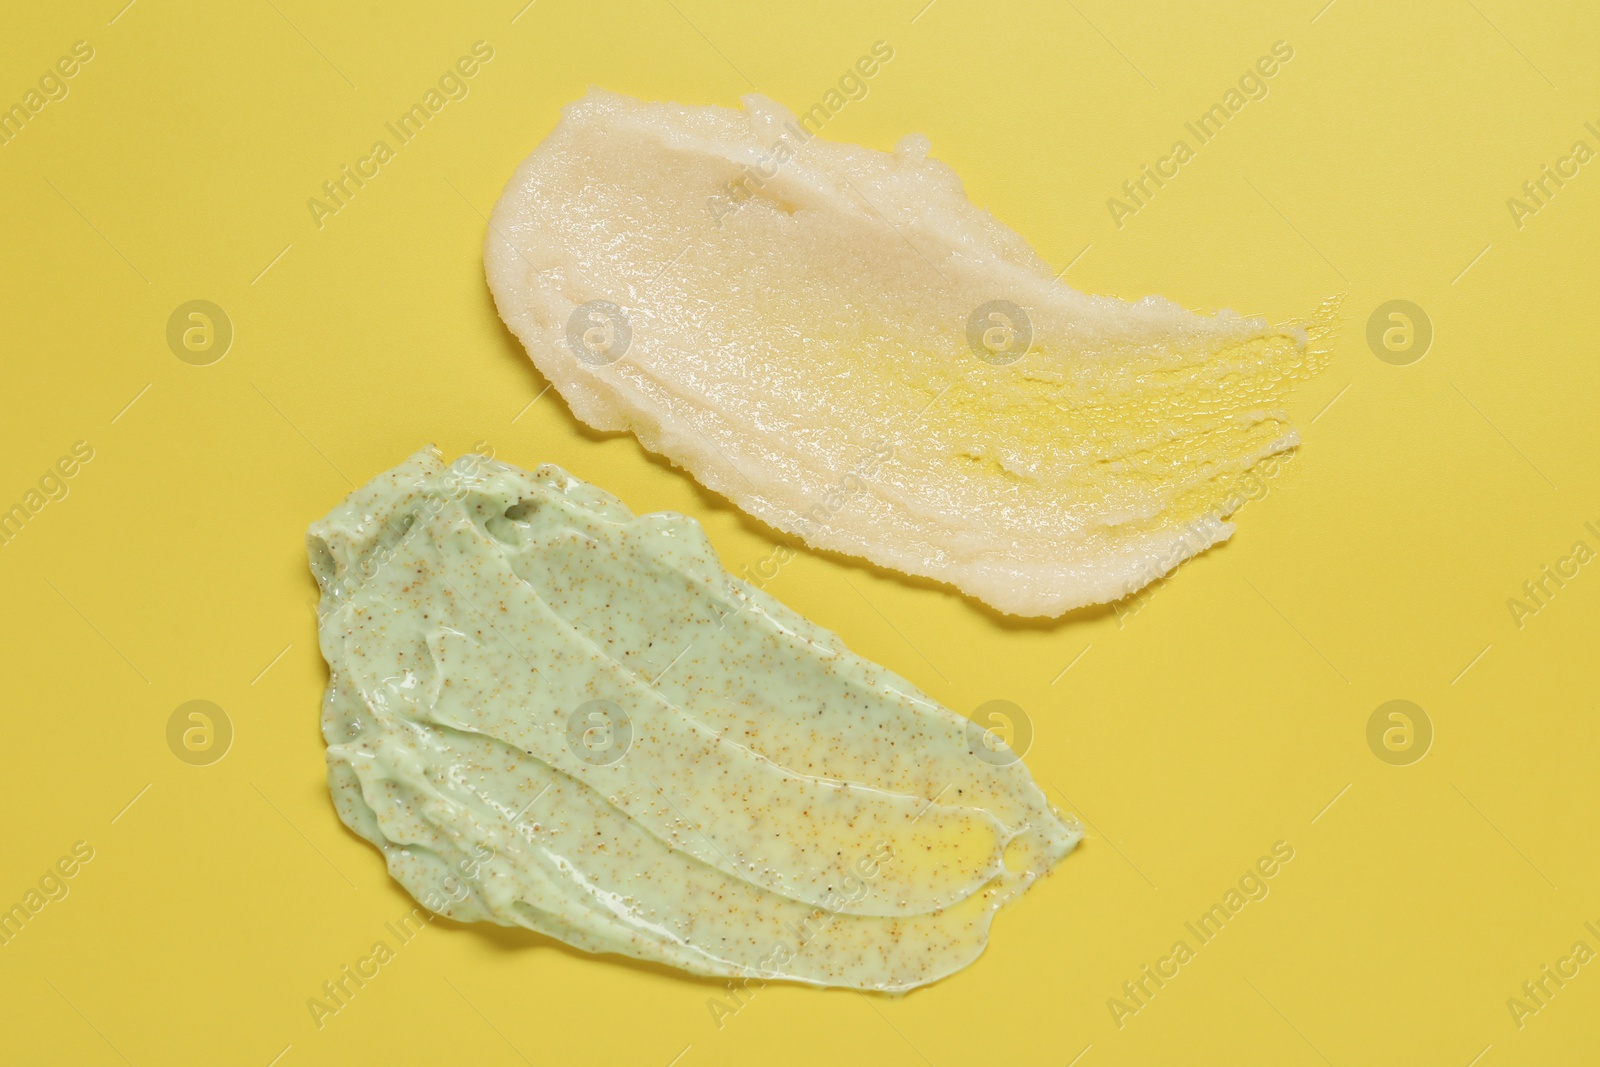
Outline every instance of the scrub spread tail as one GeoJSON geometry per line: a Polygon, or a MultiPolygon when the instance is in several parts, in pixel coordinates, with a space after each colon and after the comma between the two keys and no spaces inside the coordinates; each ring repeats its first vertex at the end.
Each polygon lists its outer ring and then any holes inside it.
{"type": "Polygon", "coordinates": [[[1054,811],[1015,754],[890,672],[851,653],[836,637],[724,571],[696,521],[675,513],[635,516],[617,499],[549,464],[530,473],[474,453],[449,466],[429,447],[355,492],[308,532],[310,562],[321,589],[320,644],[331,673],[322,710],[330,789],[342,821],[383,851],[390,873],[424,906],[455,919],[529,928],[588,951],[619,953],[703,974],[897,991],[931,982],[970,963],[984,948],[992,915],[1075,846],[1082,832],[1054,811]]]}
{"type": "Polygon", "coordinates": [[[1284,411],[1292,386],[1322,367],[1338,305],[1332,300],[1303,322],[1278,325],[1226,311],[1199,315],[1154,295],[1136,302],[1086,295],[1066,285],[1020,236],[970,202],[952,168],[928,157],[928,141],[908,136],[891,153],[819,139],[815,121],[752,94],[740,110],[651,103],[597,90],[567,107],[555,129],[515,171],[496,206],[485,239],[485,271],[501,316],[579,419],[602,431],[627,431],[756,518],[809,544],[950,585],[1006,614],[1048,616],[1130,595],[1231,534],[1242,478],[1299,440],[1284,411]]]}

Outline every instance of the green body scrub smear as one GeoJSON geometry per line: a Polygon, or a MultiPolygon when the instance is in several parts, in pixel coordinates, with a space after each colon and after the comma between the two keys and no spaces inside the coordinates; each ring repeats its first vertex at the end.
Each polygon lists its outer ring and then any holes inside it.
{"type": "Polygon", "coordinates": [[[635,516],[614,497],[548,464],[531,473],[473,454],[448,467],[430,447],[358,490],[311,528],[307,544],[322,593],[320,645],[331,672],[322,712],[331,792],[343,822],[383,851],[390,873],[422,904],[453,919],[525,927],[585,950],[621,954],[702,974],[895,991],[930,983],[970,963],[983,951],[992,915],[1075,846],[1082,831],[1055,813],[1016,755],[894,674],[851,653],[836,637],[724,571],[697,522],[677,513],[635,516]]]}

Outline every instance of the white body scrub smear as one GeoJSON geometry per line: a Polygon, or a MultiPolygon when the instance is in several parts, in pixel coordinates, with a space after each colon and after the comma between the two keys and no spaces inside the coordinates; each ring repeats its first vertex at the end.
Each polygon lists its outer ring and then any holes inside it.
{"type": "Polygon", "coordinates": [[[1255,464],[1298,443],[1281,409],[1293,381],[1316,371],[1330,308],[1307,326],[1275,326],[1228,312],[1198,315],[1156,296],[1133,302],[1085,295],[1062,283],[1021,237],[969,202],[953,170],[927,157],[927,141],[909,137],[892,153],[823,141],[771,100],[748,96],[744,110],[652,104],[597,91],[568,107],[559,125],[516,171],[495,208],[486,240],[486,272],[501,315],[578,417],[598,430],[627,430],[758,519],[811,544],[951,585],[1005,613],[1046,617],[1129,594],[1231,534],[1236,481],[1255,464]]]}

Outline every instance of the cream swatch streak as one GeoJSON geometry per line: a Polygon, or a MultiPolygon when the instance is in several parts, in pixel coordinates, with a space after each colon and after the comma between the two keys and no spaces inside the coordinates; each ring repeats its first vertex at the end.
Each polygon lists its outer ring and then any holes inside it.
{"type": "Polygon", "coordinates": [[[548,465],[531,474],[475,455],[446,468],[428,448],[358,491],[310,530],[311,563],[323,590],[321,644],[331,675],[324,708],[330,786],[343,821],[384,851],[391,872],[419,901],[453,918],[525,926],[588,950],[618,952],[709,975],[752,975],[879,989],[910,989],[966,965],[981,951],[993,912],[1068,852],[1081,834],[1056,816],[1020,762],[995,757],[967,723],[764,594],[725,573],[694,520],[668,513],[635,517],[615,498],[548,465]]]}
{"type": "Polygon", "coordinates": [[[892,154],[819,140],[775,102],[750,95],[743,110],[642,103],[598,90],[576,103],[507,184],[486,236],[486,271],[501,315],[579,418],[602,430],[627,430],[759,519],[821,547],[950,584],[1008,613],[1044,616],[1123,597],[1230,534],[1227,487],[1240,472],[1298,442],[1281,409],[1293,380],[1315,371],[1329,309],[1306,328],[1273,326],[1226,311],[1204,317],[1155,296],[1133,303],[1081,294],[1059,281],[1022,238],[970,203],[952,169],[927,157],[927,141],[908,136],[892,154]],[[993,301],[1019,309],[994,318],[993,301]]]}

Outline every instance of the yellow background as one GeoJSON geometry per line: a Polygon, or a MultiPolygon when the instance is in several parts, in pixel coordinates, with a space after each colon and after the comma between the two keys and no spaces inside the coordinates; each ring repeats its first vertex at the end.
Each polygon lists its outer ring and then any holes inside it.
{"type": "Polygon", "coordinates": [[[1590,963],[1519,1030],[1505,1002],[1600,923],[1595,646],[1600,564],[1590,563],[1519,630],[1505,602],[1600,520],[1593,336],[1600,163],[1591,163],[1519,230],[1505,202],[1600,121],[1594,7],[1487,0],[1212,4],[835,2],[788,9],[705,0],[365,5],[108,1],[7,6],[0,35],[0,104],[17,100],[79,39],[96,55],[0,154],[4,413],[0,428],[0,506],[10,507],[80,439],[96,456],[0,553],[6,697],[0,908],[16,903],[77,840],[95,855],[0,953],[0,1061],[10,1064],[677,1063],[1504,1065],[1590,1063],[1600,1032],[1600,963],[1590,963]],[[627,438],[587,434],[540,379],[495,315],[480,269],[484,217],[513,169],[590,83],[656,100],[729,104],[753,86],[801,111],[879,39],[896,54],[825,134],[884,148],[920,130],[984,204],[1084,290],[1290,318],[1336,292],[1348,293],[1332,367],[1294,397],[1303,450],[1241,514],[1238,535],[1135,603],[1040,625],[1006,625],[955,595],[803,552],[770,591],[964,714],[997,697],[1025,707],[1037,733],[1026,761],[1057,803],[1087,821],[1086,844],[997,921],[989,951],[967,971],[901,999],[771,986],[717,1029],[706,1003],[720,987],[516,935],[434,923],[319,1031],[305,1004],[409,907],[374,851],[338,824],[323,783],[319,660],[302,531],[352,488],[431,440],[452,457],[484,439],[515,464],[555,461],[643,510],[678,509],[699,517],[731,570],[767,556],[769,537],[627,438]],[[496,50],[470,87],[319,230],[305,203],[480,38],[496,50]],[[1105,203],[1279,39],[1296,51],[1270,84],[1139,213],[1117,229],[1105,203]],[[1139,1013],[1116,1027],[1106,1004],[1280,839],[1295,859],[1139,1013]],[[1410,767],[1381,763],[1365,741],[1372,710],[1396,697],[1422,706],[1436,730],[1431,752],[1410,767]],[[167,349],[167,316],[196,297],[222,305],[237,335],[220,363],[191,367],[167,349]],[[1436,338],[1419,363],[1389,366],[1364,341],[1371,309],[1401,297],[1427,310],[1436,338]],[[222,706],[236,735],[220,763],[186,766],[165,742],[168,716],[191,698],[222,706]]]}

